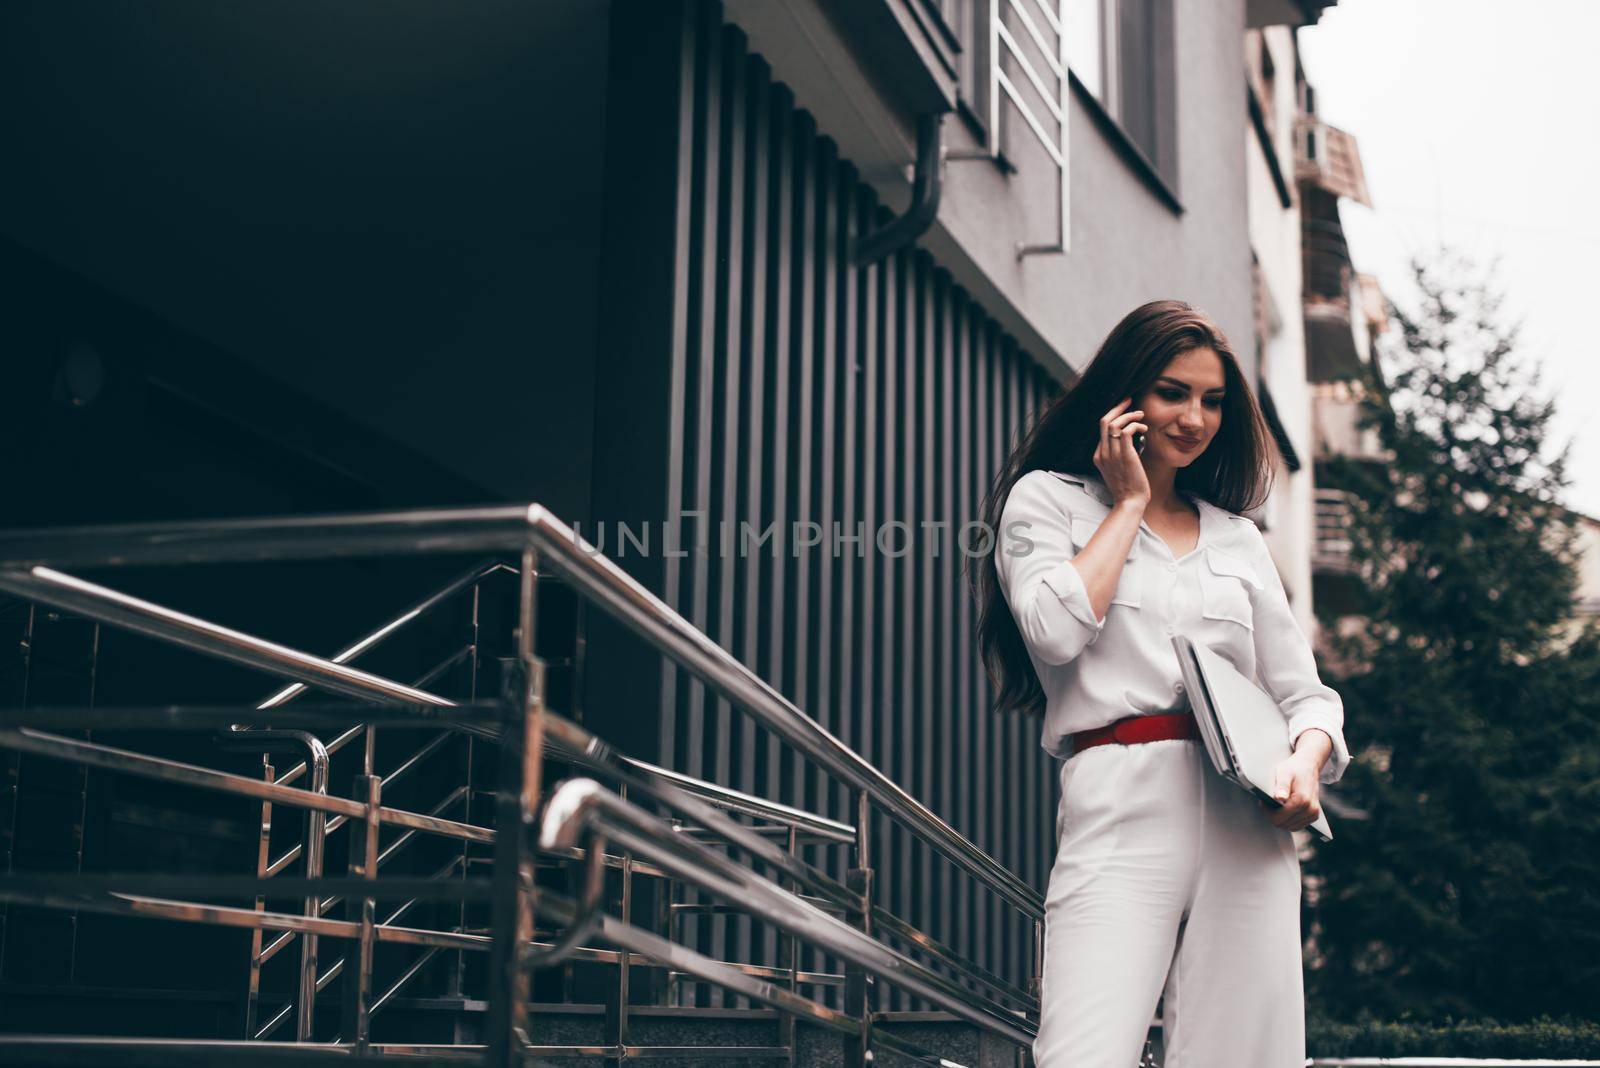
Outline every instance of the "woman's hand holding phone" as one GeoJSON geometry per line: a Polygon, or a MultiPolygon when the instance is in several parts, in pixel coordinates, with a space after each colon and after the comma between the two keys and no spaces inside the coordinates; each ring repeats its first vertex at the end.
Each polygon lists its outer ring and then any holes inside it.
{"type": "Polygon", "coordinates": [[[1125,410],[1132,401],[1129,397],[1100,420],[1100,442],[1093,454],[1093,460],[1114,500],[1111,514],[1100,523],[1085,545],[1072,556],[1070,563],[1082,576],[1096,620],[1104,620],[1152,493],[1140,459],[1133,446],[1132,435],[1147,428],[1137,420],[1143,412],[1125,410]]]}
{"type": "Polygon", "coordinates": [[[1114,500],[1119,506],[1125,503],[1142,508],[1150,502],[1151,490],[1135,440],[1136,433],[1141,444],[1148,425],[1138,421],[1144,414],[1142,410],[1128,410],[1132,397],[1125,399],[1100,419],[1100,442],[1093,455],[1093,460],[1114,500]]]}

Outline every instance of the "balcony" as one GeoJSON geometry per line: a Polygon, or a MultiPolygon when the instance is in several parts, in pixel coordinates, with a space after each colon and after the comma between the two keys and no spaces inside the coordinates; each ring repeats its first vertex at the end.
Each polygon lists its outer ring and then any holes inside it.
{"type": "Polygon", "coordinates": [[[1358,376],[1352,374],[1330,380],[1315,379],[1312,388],[1312,412],[1314,457],[1339,456],[1379,463],[1384,462],[1387,456],[1376,428],[1363,428],[1360,424],[1363,401],[1366,391],[1358,376]]]}
{"type": "Polygon", "coordinates": [[[1348,198],[1372,207],[1356,139],[1350,134],[1324,123],[1312,116],[1303,116],[1295,127],[1295,176],[1298,181],[1311,184],[1336,196],[1348,198]]]}
{"type": "MultiPolygon", "coordinates": [[[[1302,218],[1303,292],[1306,298],[1332,302],[1348,310],[1353,268],[1346,239],[1335,210],[1333,219],[1313,218],[1309,212],[1302,218]]],[[[1308,197],[1308,209],[1313,205],[1308,197]]]]}
{"type": "Polygon", "coordinates": [[[1317,574],[1350,575],[1356,572],[1351,560],[1352,544],[1349,534],[1352,517],[1351,495],[1348,491],[1319,487],[1314,490],[1314,538],[1312,554],[1313,572],[1317,574]]]}

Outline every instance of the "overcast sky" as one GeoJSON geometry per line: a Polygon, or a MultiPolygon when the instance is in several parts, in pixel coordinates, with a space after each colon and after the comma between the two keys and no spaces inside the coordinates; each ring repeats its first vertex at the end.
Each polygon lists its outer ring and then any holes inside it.
{"type": "Polygon", "coordinates": [[[1522,317],[1521,352],[1544,365],[1544,391],[1558,395],[1556,446],[1573,437],[1568,504],[1600,518],[1600,334],[1591,323],[1600,307],[1600,233],[1596,207],[1600,182],[1600,0],[1339,0],[1315,26],[1300,30],[1302,61],[1323,120],[1356,136],[1374,208],[1342,202],[1340,206],[1356,269],[1376,276],[1393,301],[1410,304],[1408,257],[1443,241],[1486,263],[1497,254],[1506,320],[1522,317]]]}

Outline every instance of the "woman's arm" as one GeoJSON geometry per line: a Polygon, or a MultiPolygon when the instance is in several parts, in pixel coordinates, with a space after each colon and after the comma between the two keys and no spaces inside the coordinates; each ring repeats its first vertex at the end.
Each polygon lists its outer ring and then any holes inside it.
{"type": "Polygon", "coordinates": [[[1319,769],[1318,780],[1325,785],[1340,780],[1351,759],[1343,733],[1344,712],[1341,695],[1321,682],[1310,643],[1293,615],[1280,577],[1262,535],[1252,524],[1255,568],[1262,582],[1262,589],[1251,589],[1257,673],[1268,692],[1279,704],[1288,722],[1291,745],[1296,755],[1311,759],[1319,769]]]}
{"type": "Polygon", "coordinates": [[[1141,502],[1125,502],[1115,505],[1085,545],[1070,561],[1080,575],[1097,619],[1103,621],[1143,517],[1144,507],[1141,502]]]}
{"type": "Polygon", "coordinates": [[[1064,490],[1049,472],[1035,470],[1014,483],[1002,513],[1001,528],[997,533],[996,562],[1001,588],[1028,648],[1043,663],[1059,665],[1071,661],[1096,639],[1104,626],[1104,617],[1138,526],[1139,515],[1125,511],[1108,516],[1081,552],[1075,553],[1070,535],[1072,515],[1061,502],[1064,490]]]}

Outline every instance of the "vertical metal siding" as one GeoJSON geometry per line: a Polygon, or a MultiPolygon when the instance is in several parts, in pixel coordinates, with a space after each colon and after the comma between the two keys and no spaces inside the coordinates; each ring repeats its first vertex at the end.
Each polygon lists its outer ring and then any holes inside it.
{"type": "MultiPolygon", "coordinates": [[[[962,302],[952,301],[952,379],[951,404],[954,409],[954,458],[955,496],[952,507],[957,525],[970,521],[977,514],[972,411],[972,353],[968,309],[962,302]]],[[[956,554],[958,593],[955,599],[955,635],[950,645],[956,673],[952,702],[954,714],[953,752],[969,754],[972,767],[978,767],[974,731],[978,725],[976,675],[982,673],[974,655],[963,655],[962,651],[975,649],[975,607],[965,588],[963,556],[956,554]]],[[[974,936],[973,910],[976,898],[970,879],[956,876],[951,935],[955,946],[970,955],[974,936]]],[[[955,793],[953,814],[955,827],[973,827],[978,795],[973,774],[958,770],[954,775],[955,793]]]]}
{"type": "MultiPolygon", "coordinates": [[[[937,530],[935,640],[937,675],[933,706],[935,730],[928,732],[939,750],[931,805],[952,823],[962,817],[956,797],[956,765],[965,749],[957,743],[958,702],[955,687],[955,662],[962,658],[955,650],[958,603],[967,600],[961,584],[954,501],[958,476],[954,453],[954,323],[957,291],[945,270],[936,273],[937,331],[935,424],[937,428],[938,467],[936,509],[937,530]]],[[[955,872],[950,863],[938,857],[933,862],[936,878],[928,881],[932,900],[930,914],[938,917],[945,936],[954,940],[958,913],[954,894],[955,872]]]]}
{"type": "MultiPolygon", "coordinates": [[[[788,524],[787,470],[790,426],[788,417],[790,277],[788,256],[773,252],[787,248],[791,241],[792,179],[790,172],[793,139],[788,132],[793,110],[792,94],[784,86],[774,86],[769,102],[771,204],[763,233],[767,239],[760,258],[769,265],[767,290],[771,310],[764,335],[769,375],[767,435],[750,451],[772,457],[766,493],[771,497],[770,521],[781,530],[788,524]]],[[[784,693],[792,693],[791,663],[787,656],[787,554],[758,555],[771,562],[767,570],[770,586],[762,597],[770,662],[766,679],[784,693]]],[[[792,796],[783,784],[783,753],[776,735],[766,737],[767,757],[759,790],[770,796],[792,796]]],[[[768,931],[763,962],[776,962],[776,934],[768,931]]]]}
{"type": "MultiPolygon", "coordinates": [[[[911,248],[859,269],[849,255],[857,235],[888,219],[876,196],[732,27],[723,26],[715,4],[694,2],[683,54],[692,64],[692,114],[684,115],[690,183],[678,250],[688,283],[680,289],[685,405],[673,442],[679,481],[670,493],[701,514],[682,523],[682,546],[696,538],[708,548],[669,562],[667,599],[826,726],[1004,863],[1041,888],[1051,859],[1056,785],[1053,766],[1037,747],[1037,724],[993,714],[991,687],[974,650],[976,617],[965,583],[960,527],[974,519],[996,471],[1055,385],[927,252],[911,248]],[[790,540],[794,522],[820,524],[823,544],[797,552],[790,540]],[[758,534],[776,523],[783,542],[742,549],[741,520],[758,534]],[[853,537],[859,524],[864,539],[832,551],[834,527],[853,537]]],[[[1020,984],[1028,981],[1032,929],[1010,909],[880,816],[872,828],[878,900],[934,936],[1020,984]]],[[[847,793],[686,676],[663,688],[663,754],[686,771],[854,823],[847,793]]],[[[692,945],[730,959],[775,963],[776,935],[743,917],[687,917],[681,931],[692,945]]],[[[848,851],[830,846],[811,855],[842,876],[848,851]]],[[[909,998],[878,995],[879,1008],[914,1008],[909,998]]],[[[839,962],[805,957],[802,969],[836,969],[839,962]]]]}
{"type": "MultiPolygon", "coordinates": [[[[742,382],[747,364],[743,323],[746,187],[744,180],[747,69],[741,40],[733,29],[723,29],[722,51],[728,60],[721,66],[721,88],[724,101],[721,116],[721,187],[724,192],[719,213],[718,244],[720,261],[717,283],[723,306],[717,322],[718,366],[722,369],[716,392],[719,408],[718,437],[713,447],[717,473],[717,534],[741,515],[739,474],[742,434],[742,382]]],[[[716,566],[716,640],[749,662],[751,652],[735,641],[739,623],[736,612],[738,553],[722,550],[710,557],[716,566]]],[[[736,750],[735,713],[727,700],[716,699],[711,730],[706,733],[712,749],[706,758],[710,778],[720,783],[734,784],[731,766],[736,750]]],[[[725,924],[718,924],[713,952],[741,958],[749,955],[749,920],[739,917],[728,932],[725,924]]]]}
{"type": "MultiPolygon", "coordinates": [[[[763,352],[765,325],[765,242],[758,233],[767,211],[766,166],[770,78],[764,64],[747,58],[744,63],[745,106],[742,231],[739,236],[742,270],[734,275],[745,313],[738,326],[742,354],[763,352]]],[[[760,555],[736,555],[733,581],[741,593],[738,655],[764,675],[768,661],[761,640],[760,555]]],[[[740,460],[738,519],[761,529],[764,480],[761,473],[761,449],[730,448],[729,452],[740,460]]],[[[764,439],[764,399],[766,362],[747,358],[741,400],[744,418],[744,440],[757,441],[764,439]]],[[[757,788],[758,731],[749,718],[735,714],[732,725],[739,749],[733,764],[733,786],[750,793],[757,788]]],[[[759,929],[747,916],[737,920],[736,959],[751,959],[759,929]]]]}
{"type": "MultiPolygon", "coordinates": [[[[918,579],[916,564],[917,482],[917,435],[919,357],[921,353],[917,314],[918,257],[912,252],[899,252],[901,284],[895,295],[901,343],[888,358],[898,366],[901,387],[896,518],[901,525],[895,551],[902,545],[912,548],[897,558],[899,597],[893,614],[880,618],[880,625],[887,625],[899,636],[898,661],[898,684],[893,704],[879,712],[893,717],[896,745],[884,755],[892,757],[886,770],[907,788],[915,790],[919,732],[901,729],[910,724],[918,703],[917,683],[918,579]]],[[[891,859],[876,863],[893,864],[889,875],[896,890],[893,900],[896,914],[913,921],[913,836],[897,826],[892,832],[895,844],[891,859]]],[[[905,1008],[905,999],[896,992],[893,1008],[905,1008]]]]}

